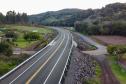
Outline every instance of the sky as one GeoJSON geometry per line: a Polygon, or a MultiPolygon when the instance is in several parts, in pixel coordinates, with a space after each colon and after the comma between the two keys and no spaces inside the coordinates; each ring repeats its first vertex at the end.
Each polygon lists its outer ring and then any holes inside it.
{"type": "Polygon", "coordinates": [[[20,13],[24,12],[28,14],[28,15],[42,13],[42,12],[51,11],[55,11],[60,10],[66,8],[73,8],[86,9],[90,8],[94,9],[103,7],[108,4],[118,2],[125,3],[126,1],[126,0],[0,0],[0,12],[3,12],[1,13],[6,14],[7,11],[11,10],[15,10],[17,12],[22,12],[20,13]]]}

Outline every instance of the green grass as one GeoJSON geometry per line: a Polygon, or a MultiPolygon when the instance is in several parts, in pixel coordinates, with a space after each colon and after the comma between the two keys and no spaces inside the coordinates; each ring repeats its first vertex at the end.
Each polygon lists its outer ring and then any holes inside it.
{"type": "Polygon", "coordinates": [[[8,61],[8,62],[1,60],[0,61],[0,75],[2,75],[10,70],[16,66],[12,64],[12,61],[8,61]]]}
{"type": "Polygon", "coordinates": [[[15,67],[27,58],[30,56],[26,55],[23,54],[19,56],[12,55],[14,56],[9,57],[3,56],[5,55],[0,56],[0,76],[4,75],[6,73],[15,67]]]}
{"type": "Polygon", "coordinates": [[[95,71],[95,75],[96,73],[95,77],[94,77],[90,79],[85,81],[84,84],[101,84],[101,79],[102,71],[100,65],[95,61],[94,61],[96,64],[95,71]]]}
{"type": "Polygon", "coordinates": [[[48,33],[51,33],[53,31],[51,29],[45,28],[36,27],[24,26],[12,25],[6,25],[5,28],[18,29],[18,30],[27,31],[32,31],[30,32],[35,31],[39,33],[46,33],[44,34],[48,33]]]}
{"type": "Polygon", "coordinates": [[[111,68],[116,77],[120,82],[122,84],[126,84],[126,70],[125,70],[117,64],[116,59],[116,57],[114,56],[109,56],[108,59],[109,59],[111,68]]]}
{"type": "Polygon", "coordinates": [[[36,27],[26,26],[12,25],[5,25],[5,28],[8,29],[16,29],[17,33],[18,31],[19,37],[18,38],[14,43],[18,45],[16,46],[20,48],[24,48],[28,47],[33,44],[37,42],[38,41],[40,40],[34,41],[29,42],[25,40],[24,41],[23,35],[23,31],[36,32],[38,32],[42,37],[43,34],[52,33],[52,30],[47,28],[42,28],[36,27]]]}
{"type": "Polygon", "coordinates": [[[31,42],[26,41],[23,37],[23,34],[21,33],[19,33],[19,37],[18,38],[14,43],[18,45],[16,46],[20,48],[25,48],[37,42],[39,40],[35,41],[29,41],[31,42]]]}
{"type": "Polygon", "coordinates": [[[17,47],[21,48],[25,48],[37,42],[38,41],[30,41],[32,42],[24,41],[15,41],[17,42],[13,42],[17,44],[17,47]]]}

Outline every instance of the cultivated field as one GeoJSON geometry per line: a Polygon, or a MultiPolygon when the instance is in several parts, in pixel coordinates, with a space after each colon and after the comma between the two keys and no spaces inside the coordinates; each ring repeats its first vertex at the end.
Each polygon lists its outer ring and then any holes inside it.
{"type": "Polygon", "coordinates": [[[108,45],[112,45],[110,44],[115,45],[125,45],[126,43],[126,37],[122,36],[92,36],[92,38],[93,38],[104,44],[108,45]]]}

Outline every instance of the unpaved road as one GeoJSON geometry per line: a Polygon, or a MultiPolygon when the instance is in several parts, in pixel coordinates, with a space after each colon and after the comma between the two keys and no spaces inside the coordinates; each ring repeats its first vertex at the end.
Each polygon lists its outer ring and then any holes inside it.
{"type": "Polygon", "coordinates": [[[106,58],[107,54],[106,56],[107,53],[108,55],[106,47],[100,44],[99,44],[88,37],[78,33],[75,33],[79,38],[80,36],[83,41],[88,43],[97,47],[97,49],[96,50],[88,51],[82,51],[82,52],[90,55],[96,58],[96,59],[99,63],[101,65],[102,71],[102,83],[105,84],[120,84],[118,80],[116,78],[114,74],[113,74],[108,62],[108,60],[106,58]]]}
{"type": "Polygon", "coordinates": [[[87,36],[81,35],[83,34],[75,33],[76,35],[80,36],[82,40],[88,43],[97,47],[97,49],[96,50],[88,51],[81,51],[84,53],[92,55],[100,55],[107,54],[107,51],[106,46],[100,44],[94,41],[87,36]]]}

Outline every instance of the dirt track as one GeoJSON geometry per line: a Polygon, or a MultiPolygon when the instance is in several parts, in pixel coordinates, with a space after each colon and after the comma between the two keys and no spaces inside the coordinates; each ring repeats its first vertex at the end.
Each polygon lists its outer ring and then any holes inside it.
{"type": "MultiPolygon", "coordinates": [[[[108,62],[106,58],[106,55],[105,55],[101,53],[102,54],[92,56],[95,57],[97,61],[98,61],[101,66],[102,72],[102,76],[101,80],[102,84],[120,84],[118,80],[116,78],[114,74],[113,74],[108,62]]],[[[76,34],[74,34],[74,39],[77,41],[80,41],[80,36],[76,34]],[[75,35],[76,35],[76,36],[75,37],[75,35]]],[[[85,39],[83,39],[83,42],[85,42],[85,39]]],[[[96,52],[96,50],[94,51],[96,52]]],[[[81,40],[82,40],[82,39],[81,38],[81,40]]],[[[77,43],[78,43],[79,42],[77,42],[77,43]]],[[[91,43],[91,45],[92,45],[92,44],[91,43]]],[[[96,53],[96,54],[97,54],[98,53],[96,53]]]]}
{"type": "Polygon", "coordinates": [[[116,78],[114,74],[113,74],[111,69],[109,65],[107,60],[105,59],[103,60],[97,60],[99,63],[101,67],[102,71],[102,79],[101,77],[102,84],[120,84],[118,80],[116,78]]]}

